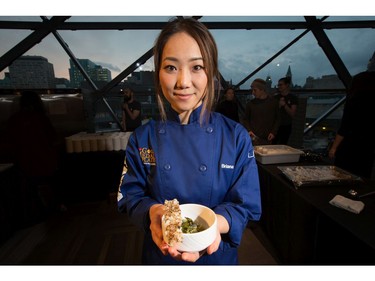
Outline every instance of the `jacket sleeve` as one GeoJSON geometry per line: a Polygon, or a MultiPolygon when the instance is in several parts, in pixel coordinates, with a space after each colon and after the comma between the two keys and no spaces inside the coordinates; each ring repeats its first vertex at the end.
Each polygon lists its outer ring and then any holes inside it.
{"type": "Polygon", "coordinates": [[[253,149],[250,138],[246,131],[242,128],[237,137],[237,157],[235,173],[233,176],[232,184],[225,197],[224,202],[215,208],[215,212],[224,216],[228,221],[230,228],[229,232],[227,236],[232,246],[239,246],[241,241],[243,232],[247,225],[249,220],[256,221],[260,219],[261,213],[261,202],[259,180],[258,171],[253,149]]]}
{"type": "Polygon", "coordinates": [[[124,163],[126,172],[123,175],[119,189],[118,208],[120,212],[127,213],[131,221],[137,226],[145,232],[148,232],[150,223],[149,216],[149,210],[151,206],[158,203],[150,197],[147,191],[147,185],[146,174],[136,141],[135,132],[133,132],[129,139],[125,154],[125,163],[124,163]]]}

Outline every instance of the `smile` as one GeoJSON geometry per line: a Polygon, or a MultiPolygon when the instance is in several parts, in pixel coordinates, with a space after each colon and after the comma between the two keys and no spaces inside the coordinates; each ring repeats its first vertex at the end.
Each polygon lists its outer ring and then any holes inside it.
{"type": "Polygon", "coordinates": [[[174,93],[173,95],[179,98],[180,99],[181,99],[185,100],[190,98],[193,94],[182,94],[174,93]]]}

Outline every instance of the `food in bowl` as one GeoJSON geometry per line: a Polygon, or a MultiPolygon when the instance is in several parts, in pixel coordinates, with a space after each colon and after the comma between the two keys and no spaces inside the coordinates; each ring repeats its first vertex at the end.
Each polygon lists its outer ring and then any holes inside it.
{"type": "Polygon", "coordinates": [[[169,201],[165,200],[165,209],[166,211],[162,219],[162,225],[163,237],[166,243],[167,243],[171,246],[176,246],[178,251],[185,252],[194,252],[203,250],[213,243],[216,237],[217,231],[217,221],[216,214],[209,208],[205,206],[197,204],[185,204],[179,205],[178,200],[174,199],[169,201]]]}
{"type": "Polygon", "coordinates": [[[188,217],[184,217],[186,218],[183,218],[181,227],[182,231],[182,233],[196,233],[204,230],[204,226],[199,223],[200,222],[194,221],[190,218],[188,217]]]}

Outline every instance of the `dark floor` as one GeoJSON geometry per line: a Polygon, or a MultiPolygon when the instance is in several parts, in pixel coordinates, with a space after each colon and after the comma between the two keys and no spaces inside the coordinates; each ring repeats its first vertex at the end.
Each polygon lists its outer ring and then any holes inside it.
{"type": "MultiPolygon", "coordinates": [[[[143,234],[136,229],[129,221],[126,216],[117,212],[115,194],[107,200],[76,204],[69,207],[67,211],[56,214],[41,222],[18,231],[0,246],[0,265],[140,265],[140,252],[143,234]]],[[[261,228],[251,223],[244,233],[239,252],[240,265],[274,265],[279,264],[272,254],[274,252],[271,245],[263,234],[261,228]]]]}

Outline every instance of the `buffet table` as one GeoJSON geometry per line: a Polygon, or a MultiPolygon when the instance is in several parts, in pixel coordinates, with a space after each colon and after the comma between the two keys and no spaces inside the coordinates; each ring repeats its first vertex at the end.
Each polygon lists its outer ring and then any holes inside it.
{"type": "MultiPolygon", "coordinates": [[[[258,163],[259,175],[261,188],[263,211],[260,224],[278,253],[282,264],[333,264],[375,264],[375,196],[364,197],[360,199],[365,205],[364,209],[358,214],[333,206],[328,202],[337,194],[353,199],[348,194],[348,189],[355,189],[361,194],[375,190],[375,182],[359,182],[354,185],[324,185],[320,184],[300,187],[296,189],[292,182],[282,173],[278,167],[292,164],[276,164],[265,165],[258,163]]],[[[315,163],[306,163],[300,162],[291,165],[318,165],[315,163]]]]}
{"type": "Polygon", "coordinates": [[[107,198],[110,193],[117,192],[123,169],[125,154],[125,149],[131,132],[93,133],[81,132],[65,138],[65,152],[61,160],[62,171],[61,172],[62,191],[65,202],[69,204],[83,201],[100,200],[107,198]]]}

